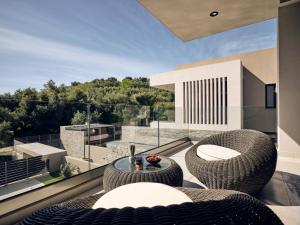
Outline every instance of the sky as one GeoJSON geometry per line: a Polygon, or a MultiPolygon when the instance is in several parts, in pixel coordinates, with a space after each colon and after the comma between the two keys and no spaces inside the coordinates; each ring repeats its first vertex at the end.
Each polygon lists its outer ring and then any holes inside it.
{"type": "Polygon", "coordinates": [[[63,83],[67,85],[74,81],[84,82],[99,78],[107,78],[113,76],[119,79],[129,76],[135,77],[140,76],[148,76],[152,74],[173,70],[177,65],[262,49],[276,47],[276,19],[270,20],[187,42],[183,42],[179,39],[146,10],[135,0],[15,0],[0,0],[0,93],[13,92],[20,88],[32,87],[38,89],[42,88],[44,83],[51,79],[55,81],[58,85],[63,83]]]}

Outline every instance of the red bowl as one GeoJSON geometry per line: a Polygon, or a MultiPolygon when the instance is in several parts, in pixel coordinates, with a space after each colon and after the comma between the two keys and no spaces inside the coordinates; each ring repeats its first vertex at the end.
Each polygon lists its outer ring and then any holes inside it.
{"type": "Polygon", "coordinates": [[[151,159],[152,156],[147,156],[146,158],[147,162],[149,162],[151,164],[156,164],[160,162],[161,160],[162,159],[158,156],[159,157],[155,160],[151,159]]]}

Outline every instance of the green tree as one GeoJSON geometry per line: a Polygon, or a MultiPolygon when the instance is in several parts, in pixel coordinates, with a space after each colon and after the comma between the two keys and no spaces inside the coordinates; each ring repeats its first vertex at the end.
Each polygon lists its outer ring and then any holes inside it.
{"type": "Polygon", "coordinates": [[[97,109],[91,113],[91,123],[99,123],[101,120],[102,112],[99,112],[97,109]]]}
{"type": "Polygon", "coordinates": [[[73,126],[74,125],[78,125],[85,124],[87,121],[87,115],[85,111],[81,112],[80,111],[76,111],[76,112],[73,117],[71,122],[73,126]]]}
{"type": "Polygon", "coordinates": [[[120,89],[123,93],[124,92],[128,90],[133,88],[133,84],[134,84],[132,79],[131,79],[125,78],[127,79],[123,79],[120,85],[120,89]]]}
{"type": "Polygon", "coordinates": [[[4,147],[12,145],[13,141],[13,133],[12,128],[10,122],[4,121],[0,123],[0,147],[4,147]]]}
{"type": "Polygon", "coordinates": [[[154,105],[154,104],[156,100],[156,96],[155,94],[150,92],[151,93],[147,92],[141,92],[143,93],[138,93],[133,95],[132,98],[138,105],[146,106],[150,106],[154,105]]]}

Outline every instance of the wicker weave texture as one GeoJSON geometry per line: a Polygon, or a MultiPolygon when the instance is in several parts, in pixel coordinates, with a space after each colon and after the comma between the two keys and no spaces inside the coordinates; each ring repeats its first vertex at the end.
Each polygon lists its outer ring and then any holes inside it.
{"type": "Polygon", "coordinates": [[[195,145],[186,153],[185,158],[186,164],[189,171],[204,184],[209,188],[216,189],[224,189],[235,190],[247,193],[253,194],[258,192],[266,185],[273,175],[275,171],[277,159],[277,151],[269,136],[260,132],[252,130],[235,130],[213,135],[201,141],[195,145]],[[233,149],[241,153],[241,155],[227,160],[207,161],[197,156],[197,147],[205,144],[210,144],[217,145],[233,149]]]}
{"type": "Polygon", "coordinates": [[[154,172],[144,173],[134,173],[122,171],[115,168],[113,163],[107,166],[104,173],[103,182],[103,186],[105,191],[107,192],[117,187],[128,184],[132,183],[143,182],[152,182],[165,184],[176,187],[177,186],[182,186],[183,180],[183,174],[182,170],[178,164],[174,160],[170,159],[171,165],[167,168],[163,170],[154,172]]]}
{"type": "Polygon", "coordinates": [[[79,224],[132,225],[151,225],[155,224],[168,225],[178,225],[225,224],[241,225],[245,224],[266,225],[278,225],[283,223],[280,220],[271,210],[256,199],[246,194],[234,191],[222,190],[203,190],[183,188],[178,188],[188,195],[195,202],[191,203],[184,203],[180,205],[173,205],[165,207],[161,206],[150,208],[143,207],[137,208],[132,208],[128,207],[120,209],[92,209],[90,208],[102,194],[72,201],[64,203],[40,210],[34,213],[25,219],[19,224],[24,225],[31,225],[44,224],[42,225],[58,224],[62,225],[69,224],[79,224]]]}

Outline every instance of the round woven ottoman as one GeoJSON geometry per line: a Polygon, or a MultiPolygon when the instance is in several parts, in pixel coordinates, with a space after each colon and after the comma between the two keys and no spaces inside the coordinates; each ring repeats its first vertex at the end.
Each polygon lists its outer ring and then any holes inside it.
{"type": "Polygon", "coordinates": [[[116,160],[106,167],[103,178],[103,189],[107,192],[117,187],[128,184],[132,183],[143,182],[151,182],[160,183],[176,187],[182,186],[183,180],[183,174],[182,170],[178,164],[173,160],[169,158],[165,157],[161,157],[161,162],[156,166],[151,165],[144,160],[143,169],[139,170],[135,170],[133,164],[132,166],[127,156],[117,160],[116,160]]]}

